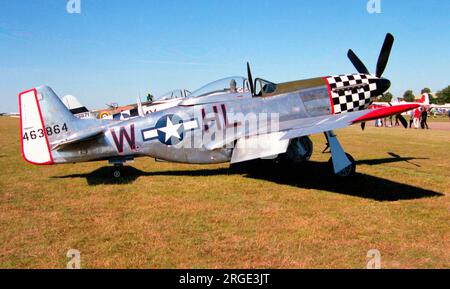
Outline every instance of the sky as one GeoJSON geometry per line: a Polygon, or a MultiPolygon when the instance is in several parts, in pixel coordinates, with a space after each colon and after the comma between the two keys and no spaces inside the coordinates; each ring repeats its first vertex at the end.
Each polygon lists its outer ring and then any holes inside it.
{"type": "Polygon", "coordinates": [[[135,102],[137,97],[145,98],[148,91],[157,96],[175,88],[194,90],[214,80],[230,76],[246,74],[246,62],[250,60],[254,76],[279,82],[337,74],[352,73],[356,70],[346,56],[348,48],[352,48],[373,73],[386,32],[392,33],[396,39],[388,66],[383,76],[392,80],[391,93],[400,97],[406,89],[411,89],[417,94],[426,86],[437,92],[450,84],[450,0],[380,0],[381,13],[369,13],[367,9],[368,0],[297,0],[287,1],[186,0],[80,0],[81,13],[67,13],[67,2],[78,0],[0,0],[0,112],[17,112],[17,93],[43,84],[51,86],[59,96],[74,95],[89,108],[103,108],[106,103],[117,102],[123,105],[135,102]]]}

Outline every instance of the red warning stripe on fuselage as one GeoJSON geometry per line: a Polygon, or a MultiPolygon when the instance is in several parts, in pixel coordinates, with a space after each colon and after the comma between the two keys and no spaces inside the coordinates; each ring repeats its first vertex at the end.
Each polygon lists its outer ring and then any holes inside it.
{"type": "Polygon", "coordinates": [[[334,105],[333,100],[331,87],[328,81],[327,77],[323,77],[323,79],[325,82],[326,83],[329,96],[330,101],[330,105],[332,114],[335,114],[334,105]]]}

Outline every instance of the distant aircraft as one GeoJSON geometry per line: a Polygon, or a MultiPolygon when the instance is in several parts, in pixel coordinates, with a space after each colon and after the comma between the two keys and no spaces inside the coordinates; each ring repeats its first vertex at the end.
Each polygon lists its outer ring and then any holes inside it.
{"type": "Polygon", "coordinates": [[[71,113],[77,117],[82,119],[87,118],[95,118],[98,116],[95,113],[90,111],[83,105],[80,102],[75,96],[71,95],[67,95],[62,98],[62,101],[67,108],[69,109],[71,113]]]}
{"type": "Polygon", "coordinates": [[[259,78],[253,79],[249,64],[247,62],[247,77],[232,77],[213,82],[195,91],[173,107],[143,116],[119,122],[95,119],[77,119],[63,104],[50,87],[42,86],[19,94],[19,104],[21,112],[22,151],[24,159],[33,164],[45,165],[106,160],[115,165],[114,177],[120,177],[123,164],[137,157],[148,156],[165,161],[196,164],[205,164],[229,162],[235,164],[256,159],[274,159],[284,163],[295,163],[309,161],[313,151],[313,144],[308,135],[324,133],[331,150],[330,169],[341,178],[355,174],[356,163],[352,157],[344,151],[333,130],[415,109],[420,104],[406,104],[375,109],[368,109],[373,101],[389,89],[391,82],[382,76],[387,64],[394,39],[392,35],[388,34],[381,50],[375,75],[370,74],[366,67],[351,49],[348,56],[359,73],[331,76],[281,83],[275,83],[259,78]]]}
{"type": "MultiPolygon", "coordinates": [[[[428,93],[424,93],[421,98],[421,99],[415,102],[411,102],[401,101],[396,100],[392,102],[373,102],[369,107],[369,108],[374,109],[386,107],[392,107],[405,105],[412,104],[417,104],[420,106],[429,107],[430,105],[430,98],[428,93]]],[[[406,127],[407,125],[407,121],[400,113],[399,115],[398,113],[400,122],[406,127]]],[[[364,124],[363,126],[363,130],[364,128],[364,124]]]]}
{"type": "Polygon", "coordinates": [[[0,116],[3,116],[15,118],[19,118],[20,116],[20,114],[18,113],[0,113],[0,116]]]}
{"type": "Polygon", "coordinates": [[[432,104],[431,103],[430,108],[440,109],[444,109],[449,110],[450,108],[450,103],[448,103],[446,104],[441,105],[437,104],[432,104]]]}
{"type": "Polygon", "coordinates": [[[422,106],[430,106],[430,97],[428,93],[423,93],[421,99],[414,102],[407,102],[402,100],[400,101],[396,100],[392,102],[375,102],[370,106],[373,108],[385,107],[392,106],[407,104],[415,104],[417,103],[421,105],[422,106]]]}
{"type": "Polygon", "coordinates": [[[448,115],[448,114],[450,110],[450,103],[441,105],[436,104],[432,104],[429,106],[431,110],[431,113],[436,116],[437,115],[448,115]]]}
{"type": "Polygon", "coordinates": [[[158,97],[154,100],[141,103],[140,100],[135,104],[120,106],[116,103],[108,104],[109,108],[105,109],[90,111],[77,100],[74,96],[68,95],[63,97],[63,102],[71,111],[76,117],[83,119],[90,118],[94,118],[116,120],[123,120],[140,116],[140,109],[142,114],[147,114],[166,109],[177,105],[185,97],[190,94],[190,91],[183,89],[175,89],[158,97]]]}

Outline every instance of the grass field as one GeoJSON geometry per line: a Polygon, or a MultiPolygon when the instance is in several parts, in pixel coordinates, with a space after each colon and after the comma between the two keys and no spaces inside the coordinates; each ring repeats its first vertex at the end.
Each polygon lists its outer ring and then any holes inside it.
{"type": "Polygon", "coordinates": [[[357,176],[348,182],[329,177],[327,163],[329,156],[320,153],[324,146],[323,136],[313,136],[316,149],[311,162],[291,170],[265,168],[246,174],[231,174],[227,165],[195,166],[155,162],[148,158],[138,159],[128,171],[129,177],[120,183],[110,180],[106,162],[45,167],[36,167],[23,162],[20,152],[18,119],[0,118],[0,165],[0,268],[66,268],[66,252],[72,248],[81,251],[81,267],[86,268],[301,268],[366,268],[368,249],[379,249],[382,268],[450,268],[450,132],[376,128],[367,128],[364,133],[356,126],[337,132],[344,146],[358,161],[357,176]]]}

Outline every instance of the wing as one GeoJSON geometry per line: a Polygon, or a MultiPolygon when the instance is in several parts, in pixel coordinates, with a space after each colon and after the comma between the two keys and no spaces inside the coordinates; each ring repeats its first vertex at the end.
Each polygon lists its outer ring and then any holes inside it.
{"type": "Polygon", "coordinates": [[[329,116],[324,117],[320,117],[316,119],[302,119],[298,120],[299,124],[290,128],[281,139],[290,139],[303,136],[344,128],[353,124],[374,120],[402,113],[419,107],[419,104],[406,104],[392,107],[386,107],[375,109],[371,109],[329,116]]]}
{"type": "Polygon", "coordinates": [[[344,128],[354,124],[382,118],[394,115],[417,108],[420,104],[407,104],[403,105],[358,111],[342,114],[297,119],[280,122],[280,128],[278,132],[274,132],[262,135],[258,135],[257,131],[250,131],[235,135],[234,140],[226,138],[209,144],[207,149],[216,149],[237,140],[236,148],[233,153],[232,163],[236,163],[253,159],[270,157],[278,154],[285,153],[289,144],[289,140],[300,137],[344,128]],[[250,148],[242,143],[251,144],[250,148]]]}

